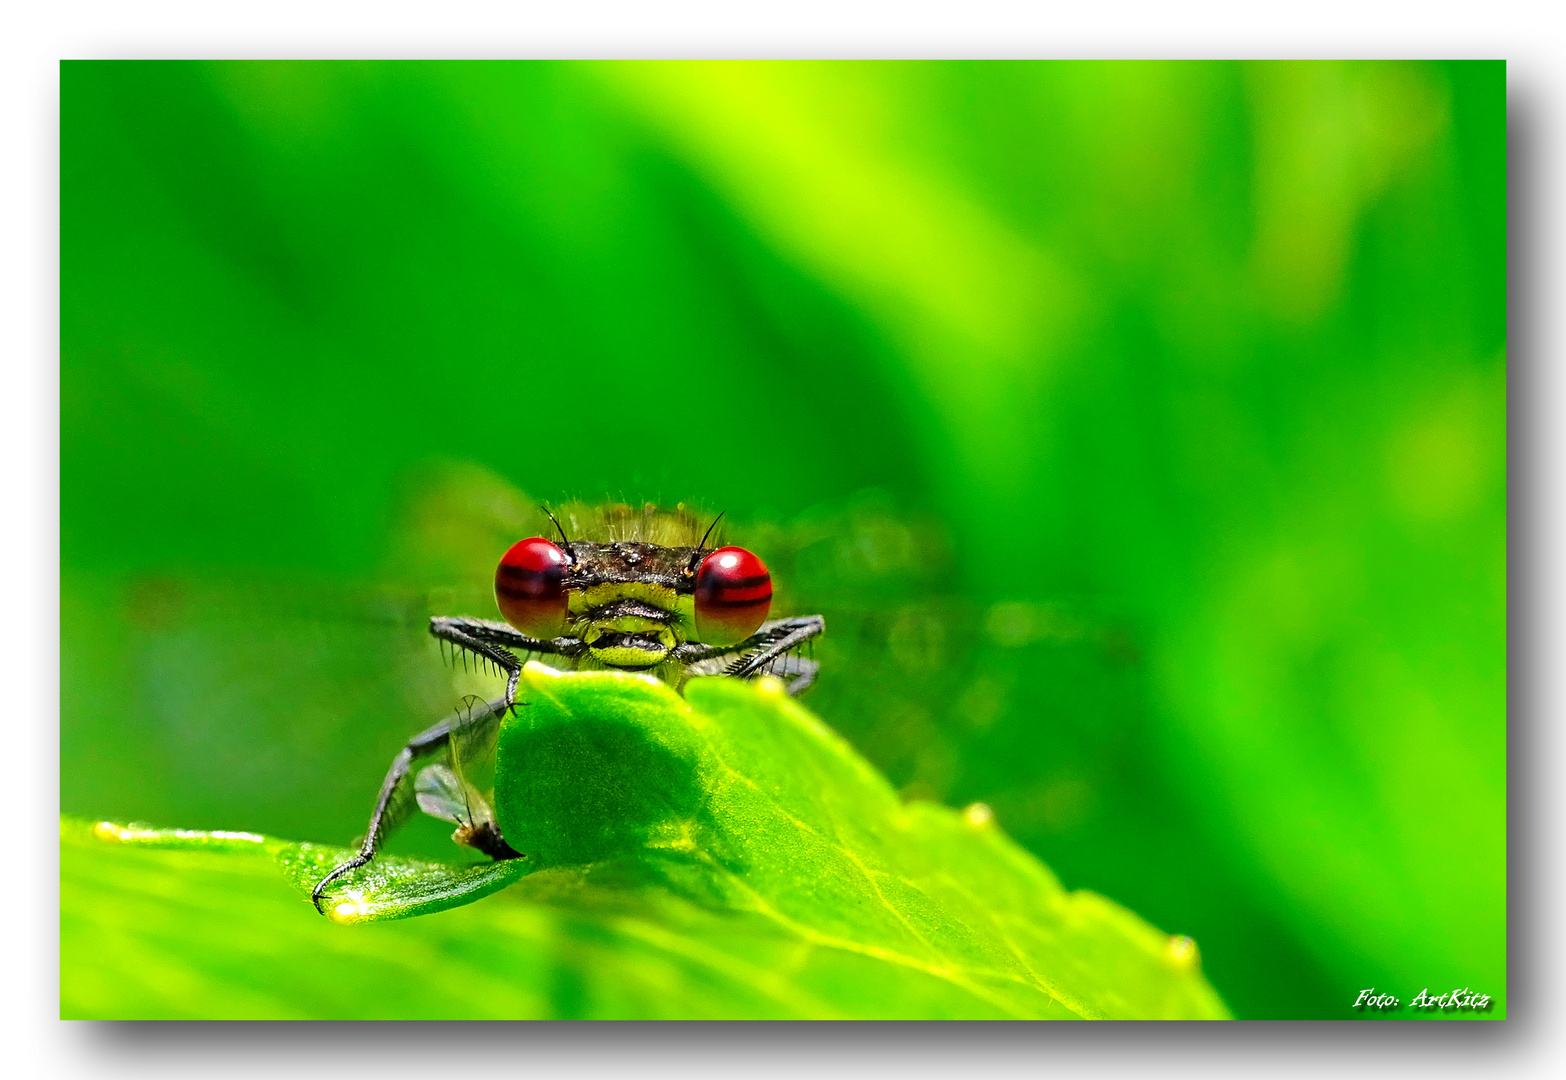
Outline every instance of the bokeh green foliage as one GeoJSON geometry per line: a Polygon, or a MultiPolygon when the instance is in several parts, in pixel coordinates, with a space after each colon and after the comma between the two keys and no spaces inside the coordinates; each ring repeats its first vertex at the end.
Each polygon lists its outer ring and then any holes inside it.
{"type": "MultiPolygon", "coordinates": [[[[1093,892],[1067,892],[1045,867],[1003,834],[982,804],[960,812],[920,800],[906,802],[845,741],[787,695],[778,681],[696,680],[682,696],[647,677],[605,672],[563,674],[535,664],[523,669],[520,707],[500,723],[493,807],[507,840],[522,858],[442,866],[385,855],[332,881],[321,910],[348,925],[411,918],[395,951],[422,955],[420,966],[464,965],[475,983],[510,984],[502,1000],[472,1003],[479,1015],[591,1018],[695,1017],[841,1019],[1223,1019],[1228,1013],[1202,975],[1191,939],[1166,934],[1093,892]],[[567,953],[571,939],[590,935],[609,945],[571,957],[581,994],[557,999],[547,967],[513,960],[519,947],[567,953]],[[449,913],[509,885],[505,893],[460,916],[471,936],[492,946],[482,959],[449,947],[449,913]],[[541,943],[537,931],[520,933],[516,909],[565,924],[541,943]],[[606,995],[610,985],[648,989],[606,995]]],[[[274,975],[259,973],[240,989],[210,977],[179,1013],[209,1019],[293,1014],[283,989],[313,969],[319,981],[359,986],[362,992],[320,1018],[420,1017],[427,1009],[416,969],[390,987],[364,965],[322,963],[297,909],[260,913],[222,874],[255,876],[252,867],[216,867],[202,858],[158,859],[167,850],[276,864],[305,897],[351,850],[261,837],[96,826],[66,823],[64,884],[68,979],[62,984],[66,1014],[112,1016],[146,1012],[166,966],[212,968],[250,947],[225,944],[275,936],[274,975]],[[158,933],[174,917],[187,928],[188,942],[172,950],[158,933]],[[104,850],[104,842],[138,849],[139,859],[104,850]]]]}
{"type": "MultiPolygon", "coordinates": [[[[1505,81],[1501,63],[768,64],[66,63],[62,80],[62,804],[73,813],[348,841],[399,739],[447,711],[473,677],[443,670],[420,625],[430,612],[488,614],[485,581],[507,533],[531,525],[529,499],[618,496],[721,507],[779,578],[779,611],[828,616],[813,707],[912,797],[991,804],[1004,828],[1059,873],[1201,943],[1207,973],[1239,1016],[1340,1016],[1366,985],[1399,994],[1465,984],[1505,1002],[1505,81]]],[[[441,829],[416,826],[400,841],[409,852],[440,851],[441,829]]]]}

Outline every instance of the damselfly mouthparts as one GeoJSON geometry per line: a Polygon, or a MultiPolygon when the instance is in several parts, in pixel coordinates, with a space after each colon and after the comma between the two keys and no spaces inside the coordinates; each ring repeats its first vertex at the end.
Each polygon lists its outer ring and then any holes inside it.
{"type": "Polygon", "coordinates": [[[796,652],[825,630],[821,615],[767,620],[772,598],[771,576],[760,557],[738,546],[707,547],[718,521],[697,538],[698,520],[682,507],[667,513],[649,504],[639,512],[620,504],[563,514],[579,538],[572,540],[554,513],[548,514],[560,541],[537,536],[516,542],[501,558],[495,577],[495,598],[504,623],[468,617],[433,617],[429,632],[464,660],[493,666],[506,676],[504,695],[490,702],[470,698],[466,709],[411,738],[396,756],[381,787],[360,851],[316,884],[312,896],[319,911],[328,884],[373,859],[383,840],[414,807],[458,825],[453,838],[498,860],[521,857],[500,834],[478,771],[492,754],[502,715],[514,707],[524,660],[534,654],[561,668],[649,672],[679,688],[691,677],[720,675],[745,679],[771,673],[783,679],[789,694],[798,694],[812,683],[819,665],[796,652]],[[416,760],[437,755],[445,758],[422,769],[409,781],[416,760]]]}

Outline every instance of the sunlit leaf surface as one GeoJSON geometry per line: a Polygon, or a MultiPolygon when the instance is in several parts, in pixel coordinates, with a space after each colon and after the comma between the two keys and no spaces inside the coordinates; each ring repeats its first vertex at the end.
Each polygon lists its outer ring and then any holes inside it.
{"type": "Polygon", "coordinates": [[[1193,942],[1169,936],[1095,893],[1066,891],[1044,866],[1008,839],[982,805],[957,812],[924,802],[903,803],[876,770],[776,684],[713,679],[692,683],[686,701],[650,678],[605,673],[564,675],[530,664],[519,715],[501,730],[497,810],[507,838],[526,858],[498,864],[450,866],[387,856],[335,883],[325,906],[336,921],[388,925],[336,926],[299,899],[349,851],[240,833],[207,833],[67,823],[62,853],[63,1012],[73,1016],[592,1017],[1223,1018],[1227,1011],[1201,975],[1193,942]],[[472,907],[466,905],[515,881],[515,887],[472,907]]]}

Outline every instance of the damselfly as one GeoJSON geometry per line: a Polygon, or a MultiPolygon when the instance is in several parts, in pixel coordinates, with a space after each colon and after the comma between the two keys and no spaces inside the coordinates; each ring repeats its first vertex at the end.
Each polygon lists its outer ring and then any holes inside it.
{"type": "Polygon", "coordinates": [[[504,622],[468,617],[433,617],[429,631],[463,662],[491,666],[506,677],[504,693],[495,700],[469,699],[464,709],[411,738],[393,760],[377,798],[366,835],[356,855],[331,871],[312,891],[317,909],[330,882],[372,860],[386,836],[414,807],[458,825],[452,838],[498,860],[519,857],[500,834],[480,772],[492,755],[501,718],[515,707],[523,664],[534,654],[563,669],[648,672],[680,689],[690,677],[776,675],[793,695],[812,683],[819,665],[797,652],[825,630],[821,615],[768,620],[773,593],[771,575],[758,555],[737,546],[707,547],[719,520],[697,538],[698,519],[683,507],[663,512],[650,503],[639,512],[618,504],[563,512],[576,537],[572,539],[556,514],[546,511],[560,542],[537,536],[516,542],[502,555],[495,575],[495,599],[504,622]],[[413,773],[415,762],[439,755],[444,758],[413,773]]]}

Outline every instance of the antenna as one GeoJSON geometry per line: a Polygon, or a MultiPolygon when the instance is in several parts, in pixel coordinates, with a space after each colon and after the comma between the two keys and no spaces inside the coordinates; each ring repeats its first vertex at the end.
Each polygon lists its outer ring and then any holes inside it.
{"type": "Polygon", "coordinates": [[[562,549],[568,560],[574,565],[576,560],[570,548],[570,542],[567,538],[563,529],[553,513],[545,506],[541,506],[540,508],[554,525],[562,540],[562,549]]]}
{"type": "Polygon", "coordinates": [[[704,534],[689,562],[685,572],[687,577],[692,574],[704,548],[707,540],[723,517],[726,511],[722,511],[714,520],[704,534]]]}

